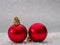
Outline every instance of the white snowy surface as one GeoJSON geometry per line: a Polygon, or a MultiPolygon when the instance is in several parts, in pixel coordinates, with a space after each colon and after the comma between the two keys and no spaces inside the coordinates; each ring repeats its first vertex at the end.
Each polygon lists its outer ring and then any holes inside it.
{"type": "Polygon", "coordinates": [[[48,33],[48,35],[44,42],[39,42],[41,43],[37,42],[29,42],[29,43],[25,41],[26,42],[20,43],[15,43],[11,42],[9,38],[8,37],[7,33],[0,33],[0,45],[60,45],[60,33],[48,33]]]}

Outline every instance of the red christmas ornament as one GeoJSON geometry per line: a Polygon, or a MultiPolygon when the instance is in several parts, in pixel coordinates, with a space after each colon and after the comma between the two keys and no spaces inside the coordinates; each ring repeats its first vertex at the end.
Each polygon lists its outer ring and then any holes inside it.
{"type": "Polygon", "coordinates": [[[18,43],[19,43],[23,42],[27,35],[27,30],[24,25],[20,24],[18,17],[15,17],[14,20],[14,25],[11,26],[8,31],[8,35],[11,41],[18,43]]]}
{"type": "Polygon", "coordinates": [[[45,41],[45,39],[47,36],[47,29],[43,24],[39,23],[36,23],[32,25],[31,26],[29,29],[29,35],[32,41],[37,42],[42,42],[44,39],[45,41]]]}

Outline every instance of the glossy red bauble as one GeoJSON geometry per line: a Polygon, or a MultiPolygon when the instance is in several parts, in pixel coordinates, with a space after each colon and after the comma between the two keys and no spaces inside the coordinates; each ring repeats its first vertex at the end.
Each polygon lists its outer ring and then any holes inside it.
{"type": "Polygon", "coordinates": [[[32,41],[36,42],[40,42],[44,41],[47,36],[47,29],[43,24],[39,23],[36,23],[32,25],[31,26],[29,29],[29,35],[32,40],[32,41]]]}
{"type": "Polygon", "coordinates": [[[23,42],[27,35],[27,30],[24,25],[20,24],[21,25],[13,25],[9,28],[8,33],[8,35],[11,41],[18,43],[19,43],[23,42]]]}

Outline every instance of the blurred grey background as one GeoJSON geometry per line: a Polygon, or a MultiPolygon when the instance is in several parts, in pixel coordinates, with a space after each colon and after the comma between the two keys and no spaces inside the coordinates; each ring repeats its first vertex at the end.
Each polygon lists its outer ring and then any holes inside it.
{"type": "Polygon", "coordinates": [[[50,32],[60,32],[60,0],[0,0],[0,32],[7,32],[9,27],[13,24],[13,18],[16,16],[18,16],[20,20],[21,24],[25,25],[27,29],[34,23],[38,23],[37,22],[44,24],[47,28],[49,33],[50,32]]]}

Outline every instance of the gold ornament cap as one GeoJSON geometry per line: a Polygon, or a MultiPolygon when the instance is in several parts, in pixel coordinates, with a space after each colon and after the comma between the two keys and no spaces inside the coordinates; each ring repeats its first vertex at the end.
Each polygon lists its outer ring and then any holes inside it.
{"type": "Polygon", "coordinates": [[[27,42],[31,42],[32,41],[30,37],[28,36],[27,38],[27,42]]]}
{"type": "Polygon", "coordinates": [[[19,17],[14,17],[14,22],[13,20],[14,25],[19,25],[20,23],[19,19],[17,18],[19,17]]]}

